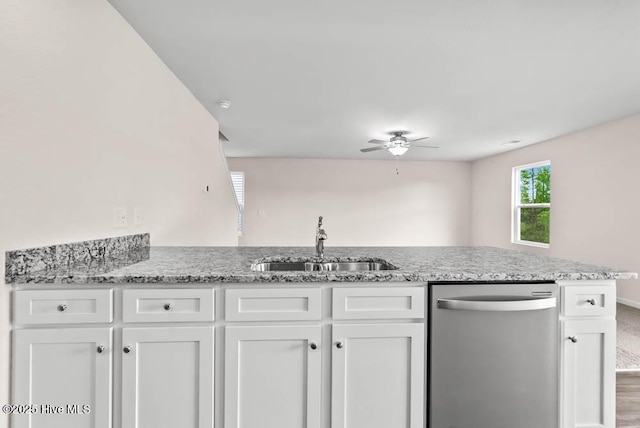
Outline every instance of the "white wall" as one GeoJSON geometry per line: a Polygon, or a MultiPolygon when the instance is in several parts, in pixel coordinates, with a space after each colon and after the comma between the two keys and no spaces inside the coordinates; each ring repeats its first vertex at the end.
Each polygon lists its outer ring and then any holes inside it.
{"type": "MultiPolygon", "coordinates": [[[[106,0],[4,0],[0,4],[0,258],[4,277],[4,254],[7,250],[150,231],[153,245],[237,245],[235,200],[217,138],[218,124],[106,0]],[[119,229],[113,228],[113,207],[128,208],[130,227],[119,229]],[[133,207],[140,207],[143,214],[143,226],[132,226],[133,207]],[[210,185],[211,192],[204,193],[205,185],[210,185]]],[[[0,287],[0,403],[8,403],[8,357],[9,287],[0,287]]],[[[0,415],[0,426],[6,425],[7,419],[0,415]]]]}
{"type": "Polygon", "coordinates": [[[470,164],[466,162],[399,161],[400,175],[395,175],[396,161],[316,159],[228,158],[230,170],[245,171],[245,233],[240,239],[240,245],[253,246],[313,246],[318,215],[322,215],[328,237],[325,246],[394,246],[451,245],[470,245],[470,164]]]}
{"type": "MultiPolygon", "coordinates": [[[[640,179],[638,162],[640,158],[640,115],[638,115],[477,161],[472,164],[472,228],[474,245],[487,245],[533,252],[640,272],[640,179]],[[549,250],[511,244],[511,181],[512,167],[542,160],[551,160],[552,178],[551,241],[549,250]]],[[[620,297],[640,302],[640,284],[638,280],[619,282],[618,293],[620,297]]]]}

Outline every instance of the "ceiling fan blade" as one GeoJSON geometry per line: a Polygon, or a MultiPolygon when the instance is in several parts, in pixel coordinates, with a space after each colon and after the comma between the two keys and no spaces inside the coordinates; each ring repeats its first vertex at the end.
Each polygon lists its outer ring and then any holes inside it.
{"type": "Polygon", "coordinates": [[[426,146],[416,145],[412,145],[409,147],[422,148],[429,148],[436,149],[441,147],[438,146],[426,146]]]}
{"type": "Polygon", "coordinates": [[[370,140],[369,139],[368,143],[373,144],[386,144],[390,142],[388,140],[386,141],[374,139],[370,140]]]}
{"type": "Polygon", "coordinates": [[[430,137],[423,137],[421,138],[410,140],[407,141],[411,143],[415,142],[428,139],[430,137]]]}
{"type": "Polygon", "coordinates": [[[359,150],[364,153],[373,151],[382,150],[386,149],[386,147],[379,146],[377,147],[365,148],[359,150]]]}

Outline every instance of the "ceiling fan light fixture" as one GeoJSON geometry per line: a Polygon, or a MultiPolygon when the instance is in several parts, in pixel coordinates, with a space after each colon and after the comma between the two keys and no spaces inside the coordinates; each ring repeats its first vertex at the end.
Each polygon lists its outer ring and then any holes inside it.
{"type": "Polygon", "coordinates": [[[395,156],[401,156],[408,151],[408,148],[407,147],[399,146],[393,146],[388,148],[388,151],[395,156]]]}
{"type": "Polygon", "coordinates": [[[368,147],[359,150],[363,153],[387,149],[390,153],[396,157],[396,158],[406,153],[410,147],[435,149],[440,147],[435,146],[413,145],[414,143],[422,141],[430,137],[423,137],[409,140],[403,135],[404,131],[393,132],[393,136],[387,141],[375,139],[369,140],[368,143],[378,145],[375,147],[368,147]]]}

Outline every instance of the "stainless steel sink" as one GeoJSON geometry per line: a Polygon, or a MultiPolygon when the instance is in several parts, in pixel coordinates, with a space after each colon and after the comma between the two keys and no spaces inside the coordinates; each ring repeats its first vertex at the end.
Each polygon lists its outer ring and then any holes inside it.
{"type": "Polygon", "coordinates": [[[254,271],[301,271],[314,270],[311,268],[307,269],[307,265],[312,265],[312,263],[300,262],[264,262],[262,263],[256,263],[252,264],[251,269],[254,271]]]}
{"type": "Polygon", "coordinates": [[[396,267],[384,262],[330,262],[326,263],[315,263],[312,270],[327,271],[374,271],[396,269],[396,267]]]}
{"type": "Polygon", "coordinates": [[[374,271],[398,269],[394,266],[384,261],[379,262],[363,261],[357,262],[265,262],[252,264],[251,269],[254,271],[315,271],[319,272],[330,271],[344,271],[351,272],[374,271]]]}

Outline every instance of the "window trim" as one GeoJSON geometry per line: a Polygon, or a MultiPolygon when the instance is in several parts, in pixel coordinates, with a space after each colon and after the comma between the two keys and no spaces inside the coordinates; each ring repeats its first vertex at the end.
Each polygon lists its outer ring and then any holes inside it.
{"type": "Polygon", "coordinates": [[[551,160],[546,160],[528,164],[516,166],[512,168],[512,192],[511,215],[511,244],[523,245],[542,248],[550,248],[550,243],[543,243],[532,241],[528,241],[519,239],[520,233],[521,213],[520,208],[551,208],[551,203],[543,203],[521,204],[520,201],[520,171],[524,170],[548,165],[551,168],[551,160]]]}

